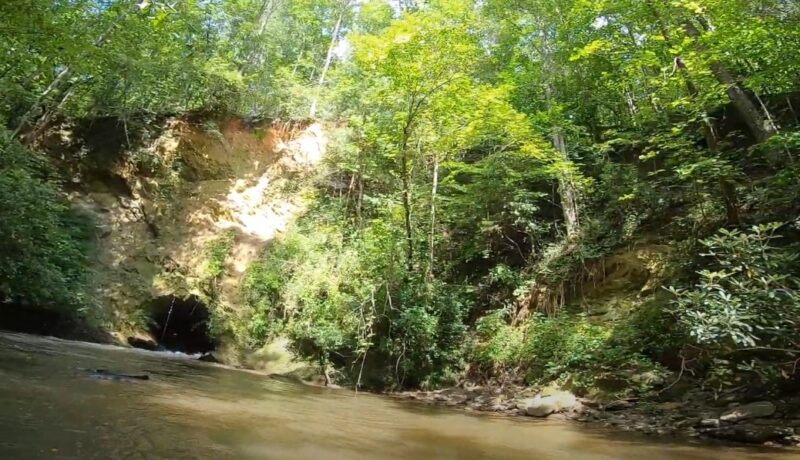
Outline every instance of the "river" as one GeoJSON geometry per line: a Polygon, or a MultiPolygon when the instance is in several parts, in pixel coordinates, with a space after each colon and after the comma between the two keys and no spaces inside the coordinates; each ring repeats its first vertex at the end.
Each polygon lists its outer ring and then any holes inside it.
{"type": "Polygon", "coordinates": [[[575,424],[473,415],[362,393],[311,387],[240,370],[200,362],[185,356],[16,334],[0,333],[0,459],[310,459],[321,460],[392,459],[413,460],[422,459],[599,460],[604,459],[693,460],[724,458],[728,460],[799,459],[799,455],[786,451],[696,445],[614,433],[575,424]],[[132,374],[147,373],[151,380],[133,381],[90,380],[85,369],[106,369],[132,374]]]}

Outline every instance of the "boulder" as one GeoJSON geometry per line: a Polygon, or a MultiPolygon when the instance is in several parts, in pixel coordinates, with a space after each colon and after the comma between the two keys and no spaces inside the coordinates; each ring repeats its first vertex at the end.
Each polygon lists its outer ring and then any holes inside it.
{"type": "Polygon", "coordinates": [[[212,353],[208,352],[201,355],[198,359],[200,361],[214,363],[218,363],[220,362],[216,356],[212,353]]]}
{"type": "Polygon", "coordinates": [[[707,419],[703,419],[698,422],[698,426],[703,427],[719,427],[721,423],[719,419],[711,418],[707,419]]]}
{"type": "Polygon", "coordinates": [[[143,349],[151,351],[156,351],[160,349],[159,345],[155,340],[150,337],[136,336],[128,337],[126,340],[129,345],[135,348],[143,349]]]}
{"type": "Polygon", "coordinates": [[[617,401],[612,401],[604,405],[603,409],[607,411],[619,411],[633,408],[635,406],[632,402],[625,400],[615,400],[617,401]]]}
{"type": "Polygon", "coordinates": [[[735,407],[723,413],[719,418],[723,422],[735,423],[743,420],[757,418],[769,417],[776,413],[776,407],[772,402],[766,401],[761,401],[735,407]]]}
{"type": "Polygon", "coordinates": [[[554,413],[572,409],[578,404],[576,397],[570,392],[562,391],[546,396],[539,395],[524,402],[524,410],[526,415],[536,417],[545,417],[554,413]]]}

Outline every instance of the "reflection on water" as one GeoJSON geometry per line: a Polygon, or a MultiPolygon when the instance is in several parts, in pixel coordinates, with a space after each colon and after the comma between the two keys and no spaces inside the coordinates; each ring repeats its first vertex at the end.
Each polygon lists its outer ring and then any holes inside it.
{"type": "Polygon", "coordinates": [[[476,416],[351,392],[312,388],[167,354],[11,334],[0,334],[0,459],[302,459],[329,460],[348,459],[512,459],[539,460],[562,459],[588,460],[613,459],[714,459],[739,460],[799,458],[792,453],[672,444],[636,437],[621,437],[576,425],[476,416]],[[109,369],[130,374],[149,373],[151,380],[123,382],[88,379],[83,369],[109,369]]]}

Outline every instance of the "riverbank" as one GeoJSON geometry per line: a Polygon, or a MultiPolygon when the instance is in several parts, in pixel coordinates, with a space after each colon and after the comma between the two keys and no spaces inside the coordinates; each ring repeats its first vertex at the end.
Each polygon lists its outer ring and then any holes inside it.
{"type": "Polygon", "coordinates": [[[480,413],[489,413],[511,417],[533,417],[603,426],[626,432],[636,432],[648,435],[684,439],[696,439],[797,449],[800,445],[800,396],[785,398],[750,400],[737,393],[731,393],[715,399],[713,393],[695,389],[688,391],[677,401],[658,401],[654,399],[611,399],[603,401],[577,397],[568,392],[547,390],[511,385],[501,387],[483,386],[471,386],[429,391],[411,391],[389,394],[393,398],[480,413]]]}

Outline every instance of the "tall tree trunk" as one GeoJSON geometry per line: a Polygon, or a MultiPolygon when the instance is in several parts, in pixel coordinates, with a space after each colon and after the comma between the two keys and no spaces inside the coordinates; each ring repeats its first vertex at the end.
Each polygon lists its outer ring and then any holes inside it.
{"type": "Polygon", "coordinates": [[[439,164],[438,157],[435,152],[433,155],[433,178],[431,190],[431,216],[430,227],[429,244],[430,248],[429,259],[428,278],[432,280],[435,260],[435,240],[436,218],[436,202],[438,190],[439,174],[439,164]]]}
{"type": "Polygon", "coordinates": [[[411,189],[409,159],[407,144],[407,138],[403,143],[401,159],[401,165],[402,185],[403,189],[402,196],[402,201],[404,212],[404,226],[405,226],[407,266],[409,272],[413,272],[414,247],[411,218],[412,218],[411,189]]]}
{"type": "Polygon", "coordinates": [[[309,118],[314,118],[316,115],[318,100],[319,97],[325,82],[326,77],[331,64],[334,51],[338,42],[338,38],[343,20],[345,14],[350,5],[350,0],[347,0],[340,11],[334,28],[324,64],[320,76],[317,86],[316,94],[313,97],[309,113],[309,118]]]}
{"type": "MultiPolygon", "coordinates": [[[[580,230],[579,215],[579,209],[576,189],[571,177],[571,173],[564,168],[559,175],[559,192],[564,219],[567,237],[569,240],[573,239],[578,235],[580,230]]],[[[556,127],[553,132],[552,137],[553,146],[560,156],[565,165],[569,163],[568,154],[564,137],[560,127],[556,127]]]]}
{"type": "Polygon", "coordinates": [[[262,51],[257,44],[262,38],[266,31],[267,26],[272,16],[281,4],[283,0],[262,0],[257,16],[258,29],[251,37],[253,44],[245,53],[238,66],[241,73],[246,75],[251,70],[257,66],[262,56],[262,51]]]}
{"type": "MultiPolygon", "coordinates": [[[[777,133],[777,128],[772,122],[768,113],[762,113],[755,103],[740,85],[737,77],[732,74],[722,63],[715,61],[710,64],[710,69],[718,81],[725,86],[729,98],[747,125],[751,133],[759,143],[767,140],[777,133]]],[[[701,37],[701,33],[693,23],[687,20],[683,24],[684,29],[689,37],[697,39],[701,37]]]]}
{"type": "MultiPolygon", "coordinates": [[[[554,121],[551,138],[554,149],[559,155],[562,166],[558,179],[558,186],[565,226],[567,237],[570,241],[579,234],[580,229],[579,218],[578,194],[571,176],[571,172],[566,169],[570,163],[566,142],[562,128],[558,123],[554,121]]],[[[546,103],[552,112],[555,103],[555,90],[552,79],[556,78],[557,69],[553,59],[553,52],[546,33],[541,48],[543,69],[549,79],[544,86],[546,103]]],[[[547,26],[542,28],[547,31],[547,26]]]]}
{"type": "MultiPolygon", "coordinates": [[[[734,183],[729,178],[720,178],[719,183],[726,211],[726,217],[728,224],[734,225],[740,222],[738,194],[734,183]]],[[[673,55],[675,69],[681,72],[688,93],[693,102],[700,104],[699,98],[700,94],[699,90],[695,84],[685,63],[679,54],[673,55]]],[[[702,132],[708,148],[711,152],[716,152],[718,148],[718,138],[714,124],[711,118],[705,110],[701,108],[701,116],[703,121],[702,132]]],[[[666,44],[671,47],[673,46],[671,36],[658,11],[653,4],[652,0],[648,0],[648,4],[660,28],[661,32],[666,44]]],[[[695,37],[699,36],[699,32],[694,28],[695,37]]]]}
{"type": "Polygon", "coordinates": [[[417,100],[417,96],[412,96],[409,102],[408,111],[401,135],[400,151],[402,191],[402,202],[404,214],[404,222],[406,242],[407,269],[410,274],[414,269],[414,255],[415,251],[413,238],[412,219],[411,161],[409,149],[409,145],[417,112],[422,102],[417,100]]]}

